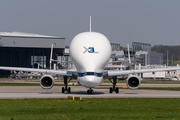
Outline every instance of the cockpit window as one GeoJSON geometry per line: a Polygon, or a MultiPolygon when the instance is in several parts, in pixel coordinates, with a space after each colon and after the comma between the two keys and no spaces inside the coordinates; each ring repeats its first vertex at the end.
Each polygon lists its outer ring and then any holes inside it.
{"type": "Polygon", "coordinates": [[[80,77],[83,77],[87,75],[87,76],[91,76],[94,75],[92,76],[102,77],[103,75],[103,73],[99,73],[91,72],[86,72],[84,73],[78,73],[79,78],[80,77]]]}
{"type": "Polygon", "coordinates": [[[86,75],[95,75],[95,73],[93,72],[86,72],[86,75]]]}
{"type": "Polygon", "coordinates": [[[103,75],[103,73],[96,73],[97,78],[98,77],[102,77],[103,75]]]}
{"type": "Polygon", "coordinates": [[[80,77],[84,77],[85,75],[85,73],[78,73],[79,78],[80,77]]]}

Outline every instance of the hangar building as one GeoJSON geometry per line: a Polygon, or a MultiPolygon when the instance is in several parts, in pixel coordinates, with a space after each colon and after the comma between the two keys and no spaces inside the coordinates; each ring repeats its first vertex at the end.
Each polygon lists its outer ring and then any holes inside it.
{"type": "MultiPolygon", "coordinates": [[[[37,64],[39,64],[40,68],[45,68],[47,69],[51,66],[49,66],[51,46],[53,43],[53,59],[57,59],[58,56],[63,56],[65,45],[65,38],[58,37],[54,36],[50,36],[34,34],[25,33],[13,32],[0,32],[0,66],[22,67],[35,68],[37,67],[37,64]]],[[[1,69],[0,73],[1,77],[5,75],[9,75],[11,73],[8,71],[2,71],[1,69]]]]}

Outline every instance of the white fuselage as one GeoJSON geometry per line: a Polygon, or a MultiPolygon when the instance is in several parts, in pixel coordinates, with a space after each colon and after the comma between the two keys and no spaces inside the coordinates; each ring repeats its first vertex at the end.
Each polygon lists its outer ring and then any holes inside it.
{"type": "Polygon", "coordinates": [[[78,75],[78,80],[80,84],[86,87],[91,88],[95,87],[101,84],[103,80],[103,73],[105,65],[106,65],[110,58],[111,54],[111,46],[109,41],[103,34],[95,32],[86,32],[78,34],[74,37],[70,45],[70,54],[71,58],[75,65],[77,69],[78,75]]]}

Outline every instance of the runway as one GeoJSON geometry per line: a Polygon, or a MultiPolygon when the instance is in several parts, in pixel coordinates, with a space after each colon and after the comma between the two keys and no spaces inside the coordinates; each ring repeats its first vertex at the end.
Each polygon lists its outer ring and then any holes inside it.
{"type": "Polygon", "coordinates": [[[61,86],[55,86],[51,89],[47,91],[43,89],[39,86],[1,86],[0,89],[0,99],[14,99],[33,98],[67,98],[67,96],[73,96],[85,98],[180,98],[180,91],[174,91],[156,90],[141,90],[139,89],[135,90],[125,89],[121,89],[120,88],[119,93],[114,93],[110,94],[109,91],[109,89],[94,89],[94,93],[93,95],[89,95],[85,92],[88,90],[84,87],[80,86],[71,86],[71,93],[61,93],[61,86]]]}

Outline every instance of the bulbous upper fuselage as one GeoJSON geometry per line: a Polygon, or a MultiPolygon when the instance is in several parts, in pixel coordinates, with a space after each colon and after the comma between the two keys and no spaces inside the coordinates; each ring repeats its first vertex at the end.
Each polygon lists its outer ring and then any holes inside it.
{"type": "Polygon", "coordinates": [[[102,76],[103,70],[105,66],[109,60],[111,55],[111,46],[109,41],[103,34],[95,32],[83,32],[85,33],[81,33],[75,36],[71,42],[70,47],[70,55],[72,60],[77,68],[78,73],[82,74],[82,77],[80,74],[78,78],[79,80],[79,81],[82,85],[87,87],[88,86],[94,87],[98,85],[102,82],[102,76]],[[93,83],[92,81],[94,81],[94,85],[90,85],[90,83],[93,83]],[[90,81],[88,85],[86,85],[87,81],[90,81]]]}

